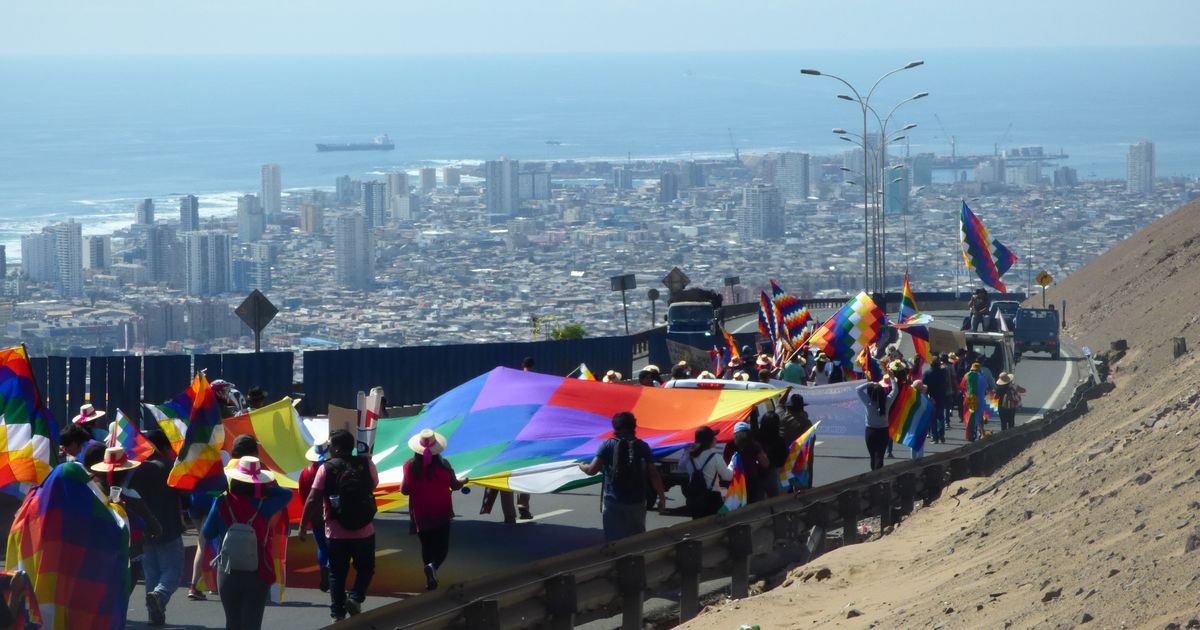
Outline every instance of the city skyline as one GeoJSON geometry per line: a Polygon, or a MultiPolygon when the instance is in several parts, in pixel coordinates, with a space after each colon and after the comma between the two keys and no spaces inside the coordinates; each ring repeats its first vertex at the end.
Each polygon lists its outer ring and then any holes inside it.
{"type": "Polygon", "coordinates": [[[471,0],[455,3],[393,3],[380,0],[355,0],[334,4],[313,1],[244,3],[228,0],[157,3],[144,0],[110,0],[100,3],[77,0],[50,0],[45,2],[8,4],[0,16],[0,55],[51,54],[373,54],[522,53],[862,49],[904,49],[917,40],[923,48],[958,48],[1191,45],[1198,44],[1192,25],[1200,21],[1200,4],[1179,0],[1133,4],[1119,0],[1043,2],[1035,0],[1013,0],[1002,8],[940,0],[902,5],[876,0],[820,5],[754,0],[733,6],[715,1],[664,0],[650,3],[621,0],[606,3],[604,12],[584,3],[521,0],[499,3],[471,0]],[[407,24],[404,38],[391,37],[396,24],[407,24]],[[221,45],[215,48],[209,40],[212,33],[221,33],[221,45]],[[372,20],[357,19],[368,12],[372,20]]]}

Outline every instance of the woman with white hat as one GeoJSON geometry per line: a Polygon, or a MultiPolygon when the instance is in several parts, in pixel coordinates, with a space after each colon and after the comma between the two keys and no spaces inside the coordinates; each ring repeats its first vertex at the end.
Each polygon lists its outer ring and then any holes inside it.
{"type": "Polygon", "coordinates": [[[216,543],[222,547],[217,559],[218,589],[226,619],[226,628],[256,630],[260,628],[271,585],[277,581],[272,554],[274,536],[287,535],[279,520],[286,517],[286,507],[292,496],[292,491],[274,484],[274,474],[264,468],[258,457],[247,455],[240,458],[236,466],[226,472],[229,482],[229,490],[215,501],[202,528],[202,537],[209,543],[216,543]]]}
{"type": "Polygon", "coordinates": [[[1017,411],[1021,404],[1021,395],[1027,391],[1015,382],[1015,374],[1002,372],[996,382],[996,394],[998,402],[998,409],[1002,431],[1015,427],[1015,418],[1017,411]]]}
{"type": "Polygon", "coordinates": [[[431,429],[424,429],[409,439],[408,445],[415,455],[404,465],[401,492],[410,497],[410,517],[421,544],[423,569],[427,580],[427,591],[438,588],[437,571],[446,559],[449,549],[450,524],[453,517],[452,493],[465,485],[469,479],[458,480],[450,463],[440,456],[447,446],[447,438],[431,429]]]}

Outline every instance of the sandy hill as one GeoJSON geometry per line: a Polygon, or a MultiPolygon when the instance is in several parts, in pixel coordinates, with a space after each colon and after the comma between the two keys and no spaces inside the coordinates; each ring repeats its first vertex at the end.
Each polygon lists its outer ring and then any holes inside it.
{"type": "MultiPolygon", "coordinates": [[[[995,475],[1006,476],[1031,457],[1034,465],[992,493],[973,500],[953,487],[932,507],[919,511],[890,535],[869,543],[842,548],[792,572],[782,586],[748,600],[729,602],[705,612],[685,628],[729,630],[743,624],[760,624],[763,629],[830,627],[863,628],[1200,628],[1200,402],[1200,205],[1199,201],[1179,209],[1108,251],[1048,292],[1049,299],[1068,301],[1070,332],[1079,343],[1104,351],[1114,339],[1128,339],[1129,353],[1114,364],[1115,390],[1091,404],[1091,412],[1023,453],[995,475]],[[1174,359],[1170,338],[1183,336],[1193,352],[1174,359]],[[815,570],[828,567],[829,577],[817,580],[815,570]]],[[[970,490],[986,484],[987,479],[969,479],[954,485],[970,490]]]]}

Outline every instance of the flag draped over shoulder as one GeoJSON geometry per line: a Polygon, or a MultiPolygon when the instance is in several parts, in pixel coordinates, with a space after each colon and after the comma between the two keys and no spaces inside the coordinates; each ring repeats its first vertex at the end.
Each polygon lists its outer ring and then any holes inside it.
{"type": "Polygon", "coordinates": [[[888,429],[890,437],[894,442],[903,444],[918,451],[922,449],[933,417],[933,407],[927,395],[917,391],[912,385],[904,384],[890,406],[888,416],[888,429]]]}
{"type": "Polygon", "coordinates": [[[813,484],[812,465],[816,434],[816,430],[820,423],[819,420],[790,445],[786,460],[779,473],[781,489],[786,490],[794,490],[804,488],[811,488],[813,484]]]}
{"type": "Polygon", "coordinates": [[[228,487],[223,468],[221,452],[224,441],[224,433],[220,409],[214,393],[204,373],[199,373],[195,378],[189,391],[189,396],[192,402],[191,411],[184,440],[178,451],[177,459],[168,478],[168,485],[186,491],[222,492],[228,487]]]}
{"type": "Polygon", "coordinates": [[[108,446],[122,446],[129,459],[140,462],[145,461],[156,452],[156,448],[128,418],[118,409],[115,420],[111,424],[109,434],[108,446]]]}
{"type": "Polygon", "coordinates": [[[841,360],[844,366],[849,366],[855,357],[865,347],[876,341],[880,334],[886,317],[883,312],[865,292],[861,292],[813,332],[809,339],[809,344],[832,359],[841,360]]]}
{"type": "Polygon", "coordinates": [[[986,376],[979,372],[970,371],[964,375],[962,385],[964,405],[964,410],[966,418],[966,432],[969,440],[981,428],[983,423],[990,415],[987,410],[988,403],[986,399],[988,392],[988,382],[986,376]]]}
{"type": "Polygon", "coordinates": [[[1017,256],[992,236],[982,222],[963,201],[960,219],[960,238],[964,260],[967,267],[974,270],[984,284],[1006,294],[1006,288],[1001,278],[1017,260],[1017,256]]]}
{"type": "Polygon", "coordinates": [[[730,465],[732,476],[726,491],[723,504],[718,512],[726,512],[738,509],[748,504],[748,488],[745,470],[739,453],[734,452],[730,465]]]}
{"type": "Polygon", "coordinates": [[[728,436],[736,422],[746,417],[753,406],[782,393],[779,389],[747,390],[650,388],[623,384],[586,381],[498,367],[436,398],[418,416],[380,420],[377,426],[374,460],[379,472],[381,490],[387,494],[383,507],[400,507],[405,499],[395,494],[403,478],[403,465],[414,455],[407,445],[409,438],[427,427],[447,437],[448,445],[442,455],[453,464],[457,474],[470,477],[470,484],[507,491],[546,493],[591,481],[575,465],[582,460],[590,460],[602,443],[612,435],[611,417],[620,411],[630,411],[637,417],[638,435],[658,455],[678,450],[693,442],[695,428],[705,424],[728,436]]]}
{"type": "Polygon", "coordinates": [[[57,460],[57,447],[58,429],[48,409],[44,406],[24,346],[0,350],[0,487],[13,483],[38,484],[46,477],[57,460]]]}
{"type": "Polygon", "coordinates": [[[122,508],[108,502],[81,464],[69,461],[54,468],[42,484],[29,492],[14,519],[7,542],[7,567],[10,571],[23,570],[28,574],[36,596],[45,628],[66,630],[77,628],[110,629],[117,630],[125,627],[130,585],[128,521],[122,508]]]}

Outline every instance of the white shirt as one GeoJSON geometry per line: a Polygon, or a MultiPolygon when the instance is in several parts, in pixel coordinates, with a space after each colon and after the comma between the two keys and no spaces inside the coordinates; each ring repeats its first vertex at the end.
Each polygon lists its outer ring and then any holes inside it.
{"type": "Polygon", "coordinates": [[[720,492],[720,487],[718,479],[728,481],[732,478],[732,473],[725,463],[723,457],[723,449],[715,447],[701,453],[693,458],[686,449],[682,455],[680,462],[680,472],[690,476],[695,466],[699,466],[709,489],[720,492]],[[695,464],[691,463],[694,458],[695,464]]]}

